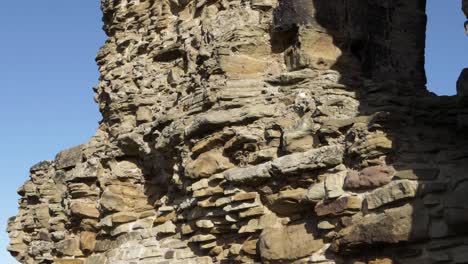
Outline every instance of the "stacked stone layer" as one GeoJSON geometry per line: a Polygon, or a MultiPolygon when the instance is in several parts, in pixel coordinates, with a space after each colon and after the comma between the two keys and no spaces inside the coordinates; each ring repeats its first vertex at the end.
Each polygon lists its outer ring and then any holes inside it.
{"type": "Polygon", "coordinates": [[[104,28],[109,37],[96,58],[101,74],[100,81],[95,90],[103,119],[96,134],[89,142],[59,153],[54,161],[41,162],[31,168],[31,179],[20,188],[19,214],[9,221],[10,251],[20,263],[101,264],[162,263],[461,263],[468,263],[468,208],[466,201],[468,190],[467,120],[465,95],[468,85],[462,74],[454,97],[436,97],[425,90],[424,58],[425,0],[350,1],[338,0],[124,0],[120,1],[102,0],[104,28]]]}

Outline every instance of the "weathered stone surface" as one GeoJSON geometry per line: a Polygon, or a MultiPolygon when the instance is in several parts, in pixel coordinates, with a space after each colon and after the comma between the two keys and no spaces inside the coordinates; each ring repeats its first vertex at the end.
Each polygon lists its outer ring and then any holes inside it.
{"type": "Polygon", "coordinates": [[[397,201],[404,199],[409,198],[415,197],[417,194],[418,186],[417,182],[405,180],[401,180],[399,181],[395,181],[379,189],[375,190],[366,196],[366,200],[368,209],[375,209],[384,205],[397,201]]]}
{"type": "Polygon", "coordinates": [[[73,167],[77,164],[81,162],[82,158],[82,152],[83,146],[81,145],[63,151],[58,154],[57,155],[55,159],[55,165],[57,169],[67,169],[73,167]]]}
{"type": "Polygon", "coordinates": [[[168,234],[174,234],[176,231],[176,226],[170,221],[168,221],[164,223],[164,224],[156,226],[154,229],[157,233],[168,234]]]}
{"type": "Polygon", "coordinates": [[[318,216],[333,215],[353,214],[361,209],[362,205],[362,198],[357,196],[344,196],[332,201],[325,201],[318,203],[315,207],[315,211],[318,216]]]}
{"type": "Polygon", "coordinates": [[[59,264],[83,264],[84,262],[83,260],[79,259],[54,259],[54,263],[59,264]]]}
{"type": "MultiPolygon", "coordinates": [[[[360,1],[265,0],[195,1],[179,0],[125,1],[102,0],[104,31],[109,36],[96,58],[101,76],[94,90],[102,119],[94,136],[83,145],[61,152],[54,161],[39,163],[31,168],[29,180],[19,190],[19,213],[8,221],[9,250],[20,263],[144,264],[267,263],[466,263],[466,175],[468,160],[466,129],[468,125],[465,70],[458,83],[458,95],[438,97],[426,90],[424,55],[426,17],[425,0],[360,1]],[[348,174],[352,167],[360,170],[348,174]]],[[[467,0],[462,1],[465,13],[467,0]]]]}
{"type": "Polygon", "coordinates": [[[343,149],[338,146],[329,146],[320,148],[301,153],[297,153],[285,156],[273,161],[271,165],[273,173],[278,174],[282,174],[286,175],[330,167],[338,165],[342,162],[343,153],[343,149]]]}
{"type": "Polygon", "coordinates": [[[266,199],[270,209],[274,212],[280,215],[287,215],[292,214],[306,210],[307,210],[308,206],[305,202],[307,193],[307,189],[302,189],[298,189],[288,190],[282,191],[276,194],[269,195],[266,199]]]}
{"type": "Polygon", "coordinates": [[[56,250],[61,254],[65,256],[81,256],[83,255],[80,249],[80,242],[79,237],[75,237],[73,238],[67,239],[60,242],[56,244],[56,250]]]}
{"type": "Polygon", "coordinates": [[[96,242],[96,236],[98,236],[94,233],[85,231],[80,234],[80,247],[81,251],[86,252],[93,252],[95,248],[96,242]]]}
{"type": "Polygon", "coordinates": [[[240,123],[248,120],[257,119],[264,117],[268,117],[272,116],[275,112],[274,107],[270,106],[250,106],[238,109],[221,111],[211,112],[203,115],[196,118],[191,125],[185,129],[185,134],[188,136],[198,133],[202,133],[209,128],[223,127],[224,126],[240,123]]]}
{"type": "Polygon", "coordinates": [[[142,191],[136,188],[131,186],[119,185],[111,185],[105,189],[101,196],[100,203],[103,208],[108,211],[113,211],[142,210],[146,208],[149,208],[147,204],[147,198],[142,191]]]}
{"type": "Polygon", "coordinates": [[[345,180],[347,173],[345,170],[339,172],[325,175],[325,182],[324,184],[326,196],[329,199],[333,199],[339,197],[346,193],[343,189],[345,180]]]}
{"type": "Polygon", "coordinates": [[[314,183],[308,190],[306,197],[307,200],[313,202],[317,202],[323,200],[326,196],[325,188],[325,184],[324,182],[320,182],[318,183],[314,183]]]}
{"type": "Polygon", "coordinates": [[[86,201],[81,201],[77,200],[79,201],[73,201],[71,205],[70,204],[71,213],[79,217],[88,218],[98,218],[100,214],[99,210],[96,208],[96,204],[90,203],[86,201]]]}
{"type": "Polygon", "coordinates": [[[186,173],[188,177],[196,179],[209,177],[217,173],[233,167],[228,158],[224,157],[220,151],[214,151],[206,152],[202,154],[194,161],[188,164],[186,168],[186,173]]]}
{"type": "Polygon", "coordinates": [[[428,233],[429,217],[426,212],[419,207],[412,207],[410,204],[405,206],[386,210],[382,213],[376,214],[370,214],[358,219],[356,223],[340,231],[337,238],[333,243],[334,250],[339,251],[347,251],[352,250],[356,247],[367,246],[378,243],[384,243],[395,244],[401,242],[419,241],[428,237],[428,233]]]}
{"type": "Polygon", "coordinates": [[[227,181],[235,183],[256,183],[267,179],[271,177],[270,172],[271,167],[271,163],[267,163],[261,164],[256,166],[244,168],[236,168],[226,171],[224,175],[227,181]]]}
{"type": "Polygon", "coordinates": [[[395,174],[395,170],[393,168],[385,166],[375,166],[366,168],[359,172],[355,171],[350,171],[348,174],[344,183],[344,187],[347,189],[371,189],[380,187],[389,183],[392,179],[395,174]]]}
{"type": "Polygon", "coordinates": [[[291,261],[311,255],[323,247],[323,240],[315,238],[313,232],[304,224],[298,224],[281,228],[269,228],[265,229],[260,236],[259,245],[258,249],[263,260],[267,262],[291,261]]]}

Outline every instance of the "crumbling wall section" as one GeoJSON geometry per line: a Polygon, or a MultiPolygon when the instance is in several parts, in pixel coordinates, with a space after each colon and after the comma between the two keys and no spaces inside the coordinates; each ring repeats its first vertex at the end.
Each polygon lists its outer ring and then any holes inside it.
{"type": "Polygon", "coordinates": [[[164,263],[463,263],[468,261],[467,211],[467,138],[463,131],[462,96],[438,98],[426,91],[424,67],[425,0],[348,1],[344,0],[192,0],[102,0],[104,28],[109,38],[96,56],[101,76],[95,89],[103,120],[95,136],[85,144],[59,153],[54,161],[42,162],[31,168],[31,178],[20,190],[19,213],[7,225],[11,241],[8,251],[22,263],[99,264],[164,263]]]}

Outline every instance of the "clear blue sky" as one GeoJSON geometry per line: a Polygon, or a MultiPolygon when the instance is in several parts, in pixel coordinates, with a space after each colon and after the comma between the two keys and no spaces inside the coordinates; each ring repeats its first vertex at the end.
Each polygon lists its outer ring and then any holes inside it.
{"type": "Polygon", "coordinates": [[[105,36],[101,29],[100,0],[71,1],[67,0],[50,0],[44,1],[26,0],[24,1],[3,1],[0,10],[0,139],[0,264],[12,264],[17,262],[5,251],[8,241],[5,231],[7,218],[16,214],[17,198],[16,189],[28,179],[28,168],[39,161],[53,158],[59,150],[86,142],[95,132],[100,116],[97,105],[94,103],[92,87],[97,84],[99,75],[94,60],[97,50],[105,42],[105,36]]]}
{"type": "Polygon", "coordinates": [[[463,26],[466,19],[461,10],[461,0],[427,0],[428,5],[427,9],[428,23],[426,43],[426,71],[428,78],[428,89],[433,92],[439,95],[452,95],[456,94],[456,82],[462,69],[468,66],[468,36],[465,35],[463,26]]]}
{"type": "MultiPolygon", "coordinates": [[[[16,263],[4,249],[8,242],[5,230],[8,217],[16,214],[18,197],[15,190],[28,179],[28,168],[40,160],[52,159],[58,151],[85,142],[93,135],[100,117],[97,107],[93,100],[92,86],[97,85],[98,75],[94,60],[97,50],[103,44],[105,37],[101,30],[99,0],[68,1],[60,0],[39,1],[35,0],[5,1],[0,10],[0,32],[2,36],[0,43],[0,120],[1,124],[0,135],[0,176],[2,180],[0,186],[0,264],[16,263]]],[[[463,31],[464,18],[460,10],[460,0],[428,0],[429,27],[428,32],[427,70],[429,78],[429,89],[439,94],[454,94],[456,80],[462,68],[468,65],[468,55],[467,51],[468,40],[463,31]]]]}

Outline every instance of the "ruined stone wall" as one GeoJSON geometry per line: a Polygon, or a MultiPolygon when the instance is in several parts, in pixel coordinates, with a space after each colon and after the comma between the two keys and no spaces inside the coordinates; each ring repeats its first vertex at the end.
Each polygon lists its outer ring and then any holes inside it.
{"type": "Polygon", "coordinates": [[[425,0],[229,0],[102,0],[104,28],[109,37],[96,58],[101,74],[100,81],[95,90],[103,119],[95,136],[87,143],[59,153],[54,161],[42,162],[31,168],[31,179],[18,190],[20,211],[7,225],[11,241],[8,250],[22,263],[96,264],[185,263],[468,263],[468,175],[468,157],[464,92],[467,83],[460,77],[457,97],[437,97],[426,91],[424,70],[425,0]]]}

